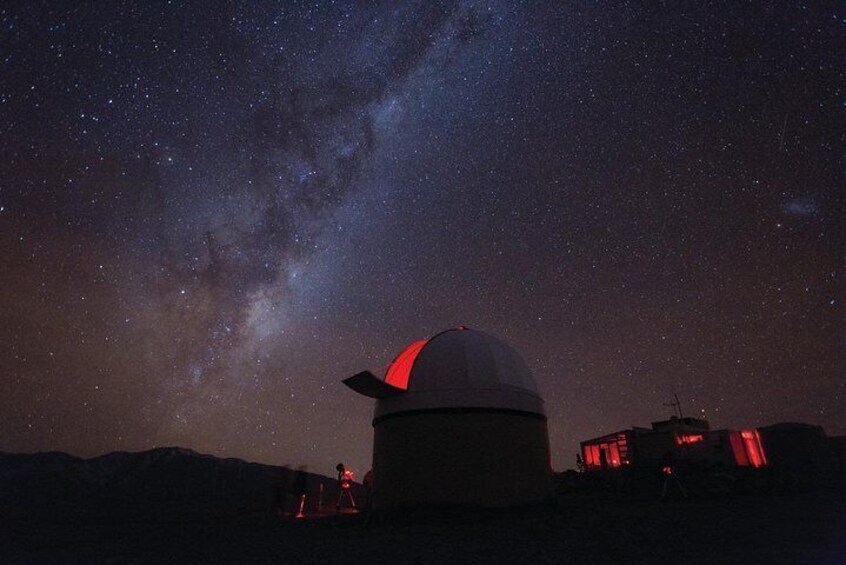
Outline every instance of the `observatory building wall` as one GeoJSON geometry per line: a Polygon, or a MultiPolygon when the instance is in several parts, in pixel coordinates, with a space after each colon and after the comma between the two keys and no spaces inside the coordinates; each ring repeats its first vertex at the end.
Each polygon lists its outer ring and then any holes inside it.
{"type": "Polygon", "coordinates": [[[373,469],[374,473],[373,508],[390,508],[426,505],[445,505],[503,507],[542,501],[551,493],[551,471],[546,417],[534,414],[500,411],[463,409],[450,411],[426,411],[393,415],[375,421],[373,469]]]}

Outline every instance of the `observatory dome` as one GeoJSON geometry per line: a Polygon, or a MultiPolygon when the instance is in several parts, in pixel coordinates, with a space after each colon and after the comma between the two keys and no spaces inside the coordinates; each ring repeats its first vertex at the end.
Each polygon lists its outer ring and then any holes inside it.
{"type": "Polygon", "coordinates": [[[408,345],[390,364],[383,379],[366,370],[342,381],[356,392],[375,399],[372,508],[419,507],[423,505],[460,505],[499,507],[540,502],[551,493],[551,470],[547,423],[542,400],[531,372],[515,350],[495,337],[460,326],[408,345]]]}
{"type": "Polygon", "coordinates": [[[444,408],[475,408],[512,410],[540,415],[544,415],[544,408],[534,377],[519,354],[507,344],[489,334],[461,326],[440,333],[427,340],[417,341],[408,346],[393,360],[386,373],[384,382],[405,392],[380,399],[375,410],[375,419],[403,412],[444,408]]]}

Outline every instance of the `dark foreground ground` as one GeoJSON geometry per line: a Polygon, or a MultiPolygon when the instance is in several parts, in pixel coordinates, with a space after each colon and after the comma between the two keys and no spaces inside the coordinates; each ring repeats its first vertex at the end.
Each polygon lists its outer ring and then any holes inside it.
{"type": "Polygon", "coordinates": [[[363,515],[335,516],[295,521],[248,517],[233,523],[109,524],[29,524],[21,522],[2,524],[0,535],[0,563],[305,563],[325,564],[346,563],[394,564],[405,563],[599,563],[746,564],[761,563],[846,564],[846,532],[844,494],[840,488],[806,493],[795,493],[764,497],[751,495],[732,499],[659,502],[648,499],[621,499],[609,493],[587,495],[578,493],[562,498],[557,507],[493,513],[418,513],[368,518],[363,515]]]}

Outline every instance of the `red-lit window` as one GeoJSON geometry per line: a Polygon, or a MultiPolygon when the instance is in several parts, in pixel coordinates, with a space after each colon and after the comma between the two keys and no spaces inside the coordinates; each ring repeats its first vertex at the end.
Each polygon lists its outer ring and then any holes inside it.
{"type": "Polygon", "coordinates": [[[767,461],[760,438],[759,431],[754,429],[730,433],[730,441],[735,459],[739,466],[746,466],[761,467],[767,465],[767,461]]]}
{"type": "Polygon", "coordinates": [[[600,462],[599,447],[598,445],[582,445],[583,456],[585,464],[588,468],[595,468],[600,466],[600,462]]]}
{"type": "Polygon", "coordinates": [[[611,443],[607,445],[608,454],[606,458],[609,466],[613,468],[619,467],[621,463],[618,447],[616,443],[611,443]]]}
{"type": "Polygon", "coordinates": [[[586,466],[591,467],[597,467],[600,465],[599,446],[597,445],[586,445],[582,447],[583,451],[583,456],[586,466]]]}
{"type": "Polygon", "coordinates": [[[749,466],[749,461],[739,432],[729,432],[729,438],[735,460],[738,466],[749,466]]]}
{"type": "Polygon", "coordinates": [[[759,467],[766,466],[767,462],[761,442],[759,432],[756,430],[747,430],[741,431],[741,435],[750,463],[754,467],[759,467]]]}
{"type": "Polygon", "coordinates": [[[704,440],[703,435],[699,434],[692,435],[680,435],[676,436],[676,441],[677,445],[686,445],[701,442],[704,440]]]}
{"type": "Polygon", "coordinates": [[[587,444],[582,446],[582,453],[586,467],[590,469],[617,468],[623,465],[629,464],[628,453],[628,442],[625,434],[617,434],[595,440],[597,443],[587,444]]]}

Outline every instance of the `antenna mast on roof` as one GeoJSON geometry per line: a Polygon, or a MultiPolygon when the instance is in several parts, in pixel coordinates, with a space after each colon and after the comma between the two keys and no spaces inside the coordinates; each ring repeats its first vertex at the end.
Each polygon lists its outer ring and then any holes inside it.
{"type": "Polygon", "coordinates": [[[683,419],[683,417],[680,405],[680,401],[677,394],[674,392],[674,400],[667,403],[663,403],[664,406],[673,407],[675,412],[677,412],[679,419],[683,419]]]}

